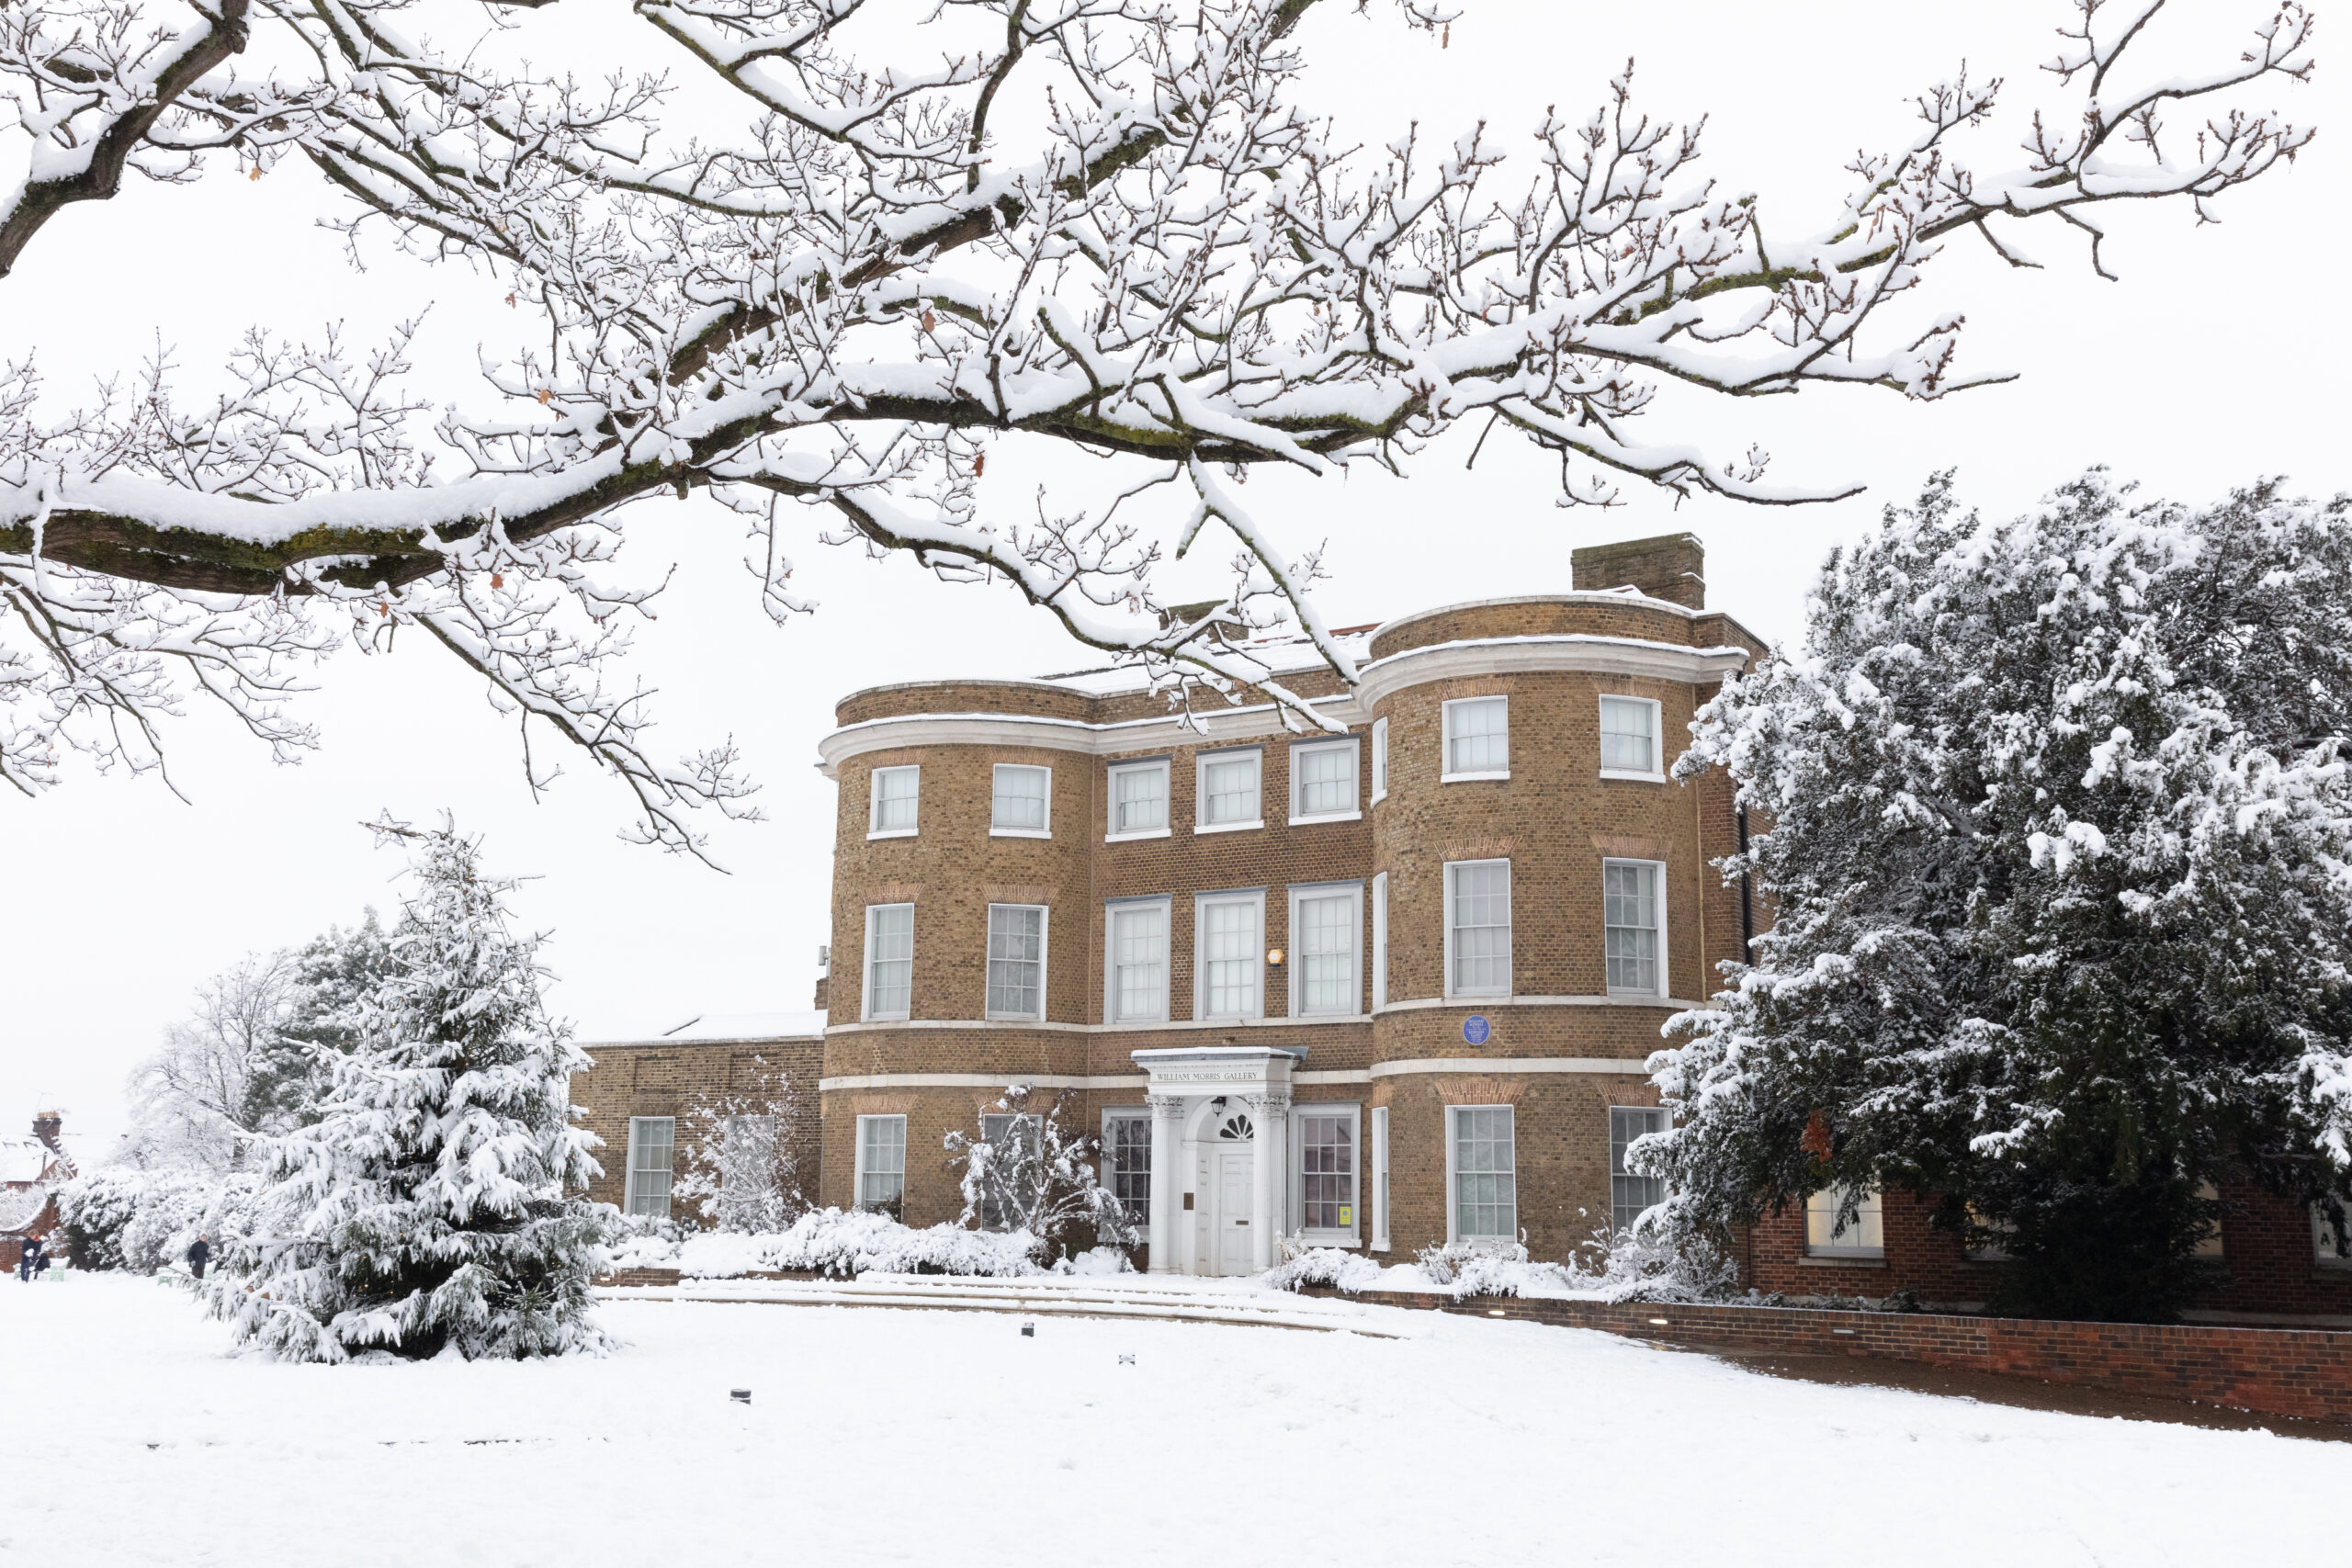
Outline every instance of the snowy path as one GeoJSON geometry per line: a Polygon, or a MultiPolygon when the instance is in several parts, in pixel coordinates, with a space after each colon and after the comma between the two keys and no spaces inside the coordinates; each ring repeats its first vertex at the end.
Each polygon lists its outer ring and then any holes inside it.
{"type": "Polygon", "coordinates": [[[844,1282],[733,1279],[684,1281],[677,1286],[615,1287],[597,1290],[599,1300],[899,1307],[1254,1325],[1398,1337],[1410,1331],[1409,1315],[1342,1299],[1299,1296],[1259,1288],[1254,1280],[1170,1280],[1143,1276],[1085,1278],[1045,1277],[1000,1279],[875,1273],[844,1282]]]}
{"type": "Polygon", "coordinates": [[[0,1280],[1,1562],[53,1564],[239,1564],[239,1568],[677,1563],[1231,1564],[1802,1563],[1852,1550],[1904,1565],[2192,1565],[2330,1562],[2342,1553],[2341,1500],[2352,1493],[2352,1446],[2001,1408],[1886,1390],[1789,1383],[1605,1336],[1506,1322],[1366,1308],[1365,1327],[1400,1326],[1398,1339],[1175,1323],[1044,1318],[1031,1340],[1000,1314],[813,1307],[785,1313],[687,1302],[614,1301],[600,1314],[630,1346],[613,1359],[547,1364],[288,1367],[224,1357],[222,1330],[147,1281],[101,1278],[29,1288],[0,1280]]]}

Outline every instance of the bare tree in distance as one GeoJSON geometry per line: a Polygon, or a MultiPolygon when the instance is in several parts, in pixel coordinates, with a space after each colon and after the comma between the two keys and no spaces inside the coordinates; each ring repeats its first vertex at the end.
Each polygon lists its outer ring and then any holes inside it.
{"type": "MultiPolygon", "coordinates": [[[[62,746],[131,769],[162,767],[160,727],[193,689],[220,701],[282,758],[317,743],[290,707],[309,665],[344,637],[380,649],[403,630],[447,647],[520,722],[533,787],[554,775],[534,738],[551,730],[635,792],[639,840],[705,854],[693,807],[756,816],[731,742],[668,762],[651,752],[644,693],[620,673],[628,625],[657,591],[607,578],[631,502],[704,491],[741,516],[761,605],[777,621],[811,607],[791,586],[790,521],[814,513],[816,537],[913,558],[947,581],[1005,582],[1088,646],[1148,672],[1175,703],[1253,686],[1304,728],[1330,723],[1270,672],[1250,637],[1292,621],[1344,682],[1356,670],[1314,608],[1322,549],[1284,543],[1239,497],[1250,468],[1405,468],[1438,434],[1471,417],[1559,455],[1563,502],[1608,503],[1623,479],[1776,505],[1852,493],[1768,481],[1764,452],[1716,453],[1639,426],[1662,385],[1744,398],[1848,383],[1931,400],[1982,381],[1958,363],[1959,309],[1900,327],[1876,313],[1917,287],[1948,240],[1982,241],[2016,265],[2025,225],[2083,230],[2096,268],[2101,206],[2168,199],[2206,219],[2216,197],[2291,159],[2312,132],[2247,100],[2310,72],[2311,18],[2291,0],[2260,16],[2245,51],[2206,65],[2165,55],[2164,0],[2074,0],[2052,71],[2069,106],[1994,131],[2003,83],[1962,73],[1920,92],[1910,141],[1853,158],[1841,204],[1786,221],[1697,175],[1701,130],[1637,110],[1629,64],[1590,115],[1547,114],[1527,157],[1507,160],[1485,126],[1371,143],[1296,107],[1300,0],[634,0],[648,44],[682,75],[639,74],[640,50],[594,83],[522,64],[566,25],[560,6],[493,6],[488,36],[457,52],[418,40],[463,12],[441,0],[23,0],[0,16],[0,54],[32,141],[31,178],[0,201],[0,267],[70,232],[73,203],[117,197],[123,172],[187,181],[209,159],[254,176],[297,152],[333,183],[332,223],[384,233],[417,262],[455,261],[517,311],[517,347],[462,407],[456,387],[410,385],[413,317],[381,345],[287,342],[256,328],[230,358],[231,394],[183,402],[162,359],[94,409],[55,411],[28,362],[0,377],[0,774],[28,792],[53,780],[62,746]],[[1114,465],[1093,506],[1041,491],[1017,513],[981,485],[995,449],[1095,454],[1114,465]],[[1214,547],[1232,567],[1222,600],[1164,617],[1154,570],[1214,547]],[[736,106],[733,134],[687,136],[671,118],[684,86],[700,129],[736,106]],[[1124,502],[1164,485],[1182,502],[1163,528],[1124,502]]],[[[1430,0],[1398,0],[1403,26],[1443,35],[1455,14],[1430,0]]],[[[423,275],[379,271],[378,288],[432,292],[423,275]]]]}

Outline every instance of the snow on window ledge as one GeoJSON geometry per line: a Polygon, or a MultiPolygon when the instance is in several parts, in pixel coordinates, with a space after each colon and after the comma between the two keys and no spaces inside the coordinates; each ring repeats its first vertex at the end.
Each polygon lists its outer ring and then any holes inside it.
{"type": "Polygon", "coordinates": [[[877,840],[919,837],[919,829],[910,828],[907,829],[870,830],[865,837],[869,841],[877,840]]]}
{"type": "Polygon", "coordinates": [[[1250,821],[1200,825],[1195,826],[1193,830],[1195,836],[1235,831],[1262,829],[1265,826],[1264,820],[1261,818],[1250,821]]]}
{"type": "Polygon", "coordinates": [[[1852,1251],[1808,1252],[1799,1257],[1797,1260],[1800,1267],[1814,1267],[1882,1269],[1887,1267],[1883,1249],[1857,1249],[1852,1251]]]}
{"type": "Polygon", "coordinates": [[[1362,820],[1362,811],[1355,809],[1341,811],[1289,817],[1286,826],[1295,827],[1322,823],[1353,822],[1362,820]]]}
{"type": "Polygon", "coordinates": [[[1441,774],[1439,782],[1444,784],[1464,782],[1506,781],[1511,776],[1508,770],[1441,774]]]}
{"type": "Polygon", "coordinates": [[[1053,834],[1049,829],[1032,829],[990,827],[989,837],[1021,838],[1042,840],[1050,840],[1053,834]]]}
{"type": "Polygon", "coordinates": [[[1668,782],[1668,777],[1664,773],[1645,772],[1603,768],[1599,771],[1599,777],[1607,780],[1664,784],[1668,782]]]}
{"type": "Polygon", "coordinates": [[[1171,829],[1162,828],[1120,833],[1106,833],[1103,842],[1113,843],[1171,838],[1171,829]]]}

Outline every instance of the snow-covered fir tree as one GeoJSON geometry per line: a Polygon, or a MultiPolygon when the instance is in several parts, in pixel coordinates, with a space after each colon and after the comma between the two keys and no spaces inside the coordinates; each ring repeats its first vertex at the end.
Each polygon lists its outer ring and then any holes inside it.
{"type": "Polygon", "coordinates": [[[2352,1191],[2352,525],[2346,502],[2314,507],[2262,483],[2204,510],[2138,502],[2094,472],[2057,491],[2034,515],[1994,525],[1959,508],[1947,475],[1824,570],[1802,653],[1774,653],[1702,711],[1679,777],[1724,768],[1757,830],[1725,872],[1753,876],[1778,913],[1713,1005],[1675,1021],[1687,1041],[1653,1062],[1681,1123],[1636,1152],[1672,1184],[1670,1221],[1694,1247],[1834,1183],[1905,1190],[1934,1200],[1933,1222],[2014,1258],[1996,1306],[2053,1315],[2165,1318],[2202,1283],[2195,1247],[2219,1217],[2221,1185],[2244,1179],[2342,1224],[2352,1191]]]}
{"type": "Polygon", "coordinates": [[[545,1010],[537,937],[514,933],[502,901],[514,884],[482,872],[479,843],[446,826],[418,839],[417,889],[390,940],[392,970],[359,997],[349,1018],[350,1048],[328,1059],[331,1089],[316,1121],[266,1144],[266,1188],[253,1200],[251,1236],[235,1239],[206,1292],[211,1311],[232,1322],[240,1337],[288,1359],[337,1361],[371,1349],[424,1358],[452,1348],[466,1358],[540,1356],[602,1347],[602,1335],[587,1321],[589,1269],[613,1227],[610,1209],[578,1195],[597,1171],[588,1134],[573,1126],[568,1081],[587,1061],[545,1010]]]}

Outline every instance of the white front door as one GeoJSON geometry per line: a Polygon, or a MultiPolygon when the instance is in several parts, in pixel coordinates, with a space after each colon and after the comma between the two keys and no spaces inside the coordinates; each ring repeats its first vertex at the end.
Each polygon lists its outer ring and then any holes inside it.
{"type": "Polygon", "coordinates": [[[1215,1249],[1213,1272],[1229,1277],[1252,1273],[1253,1254],[1250,1226],[1253,1192],[1253,1146],[1218,1149],[1215,1154],[1217,1203],[1215,1217],[1215,1249]]]}

